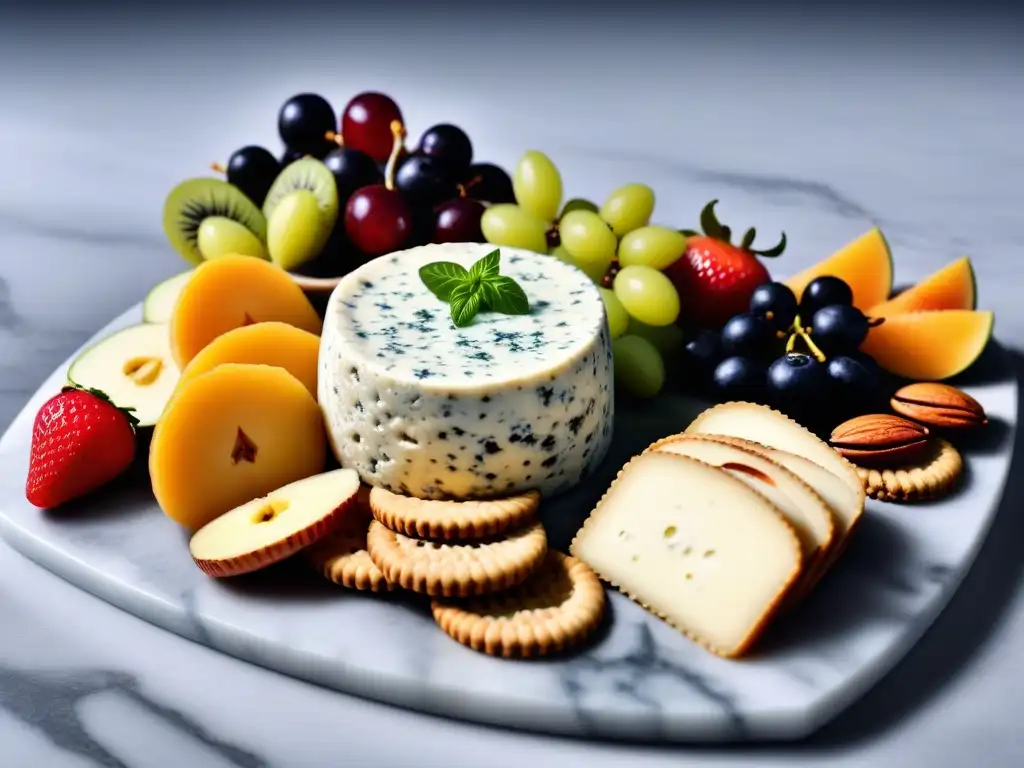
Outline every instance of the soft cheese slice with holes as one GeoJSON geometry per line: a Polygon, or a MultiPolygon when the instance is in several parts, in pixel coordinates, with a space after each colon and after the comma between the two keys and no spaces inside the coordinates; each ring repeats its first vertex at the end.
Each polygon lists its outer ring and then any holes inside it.
{"type": "Polygon", "coordinates": [[[801,543],[805,564],[803,581],[813,574],[819,563],[828,555],[834,539],[835,525],[833,515],[821,497],[797,475],[763,455],[749,449],[696,436],[670,436],[647,449],[685,456],[700,460],[726,471],[766,497],[782,512],[793,527],[801,543]]]}
{"type": "Polygon", "coordinates": [[[625,466],[572,541],[570,551],[623,593],[715,653],[728,657],[739,657],[751,647],[800,575],[803,567],[802,547],[792,527],[771,501],[728,473],[701,461],[675,454],[652,451],[635,458],[625,466]]]}
{"type": "Polygon", "coordinates": [[[805,457],[740,438],[717,435],[701,436],[707,439],[739,446],[758,452],[788,469],[801,478],[816,491],[831,509],[836,525],[835,539],[830,551],[819,564],[816,573],[812,575],[812,582],[816,582],[831,566],[845,549],[851,533],[863,514],[865,495],[862,486],[852,490],[848,484],[831,472],[805,457]]]}
{"type": "Polygon", "coordinates": [[[843,480],[860,498],[863,507],[864,492],[862,483],[854,466],[835,451],[832,447],[805,428],[781,413],[765,406],[746,402],[729,402],[712,407],[701,414],[685,429],[685,434],[721,435],[741,438],[801,456],[819,465],[843,480]]]}

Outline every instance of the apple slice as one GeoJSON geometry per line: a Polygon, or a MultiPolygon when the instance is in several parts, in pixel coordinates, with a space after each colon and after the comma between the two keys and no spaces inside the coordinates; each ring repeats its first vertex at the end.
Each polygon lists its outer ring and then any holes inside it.
{"type": "Polygon", "coordinates": [[[287,558],[332,532],[341,522],[348,509],[356,504],[361,481],[353,469],[338,469],[290,483],[269,494],[246,503],[216,518],[197,531],[190,540],[189,548],[196,565],[208,575],[220,578],[234,576],[262,569],[287,558]]]}
{"type": "Polygon", "coordinates": [[[80,387],[102,390],[119,408],[132,408],[141,428],[154,426],[179,382],[179,372],[171,354],[168,325],[143,323],[120,330],[101,340],[81,353],[70,365],[67,376],[70,383],[80,387]]]}
{"type": "Polygon", "coordinates": [[[143,321],[147,323],[168,323],[180,293],[193,274],[193,270],[189,270],[164,280],[152,288],[144,299],[142,307],[143,315],[143,321]]]}

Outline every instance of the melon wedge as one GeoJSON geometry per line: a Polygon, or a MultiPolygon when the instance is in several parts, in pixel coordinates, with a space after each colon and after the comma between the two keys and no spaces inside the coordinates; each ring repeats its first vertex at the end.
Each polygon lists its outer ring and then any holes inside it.
{"type": "Polygon", "coordinates": [[[969,257],[964,257],[949,264],[925,278],[920,282],[897,296],[869,309],[868,314],[872,317],[886,317],[902,313],[937,310],[976,310],[976,287],[975,274],[969,257]]]}
{"type": "Polygon", "coordinates": [[[917,381],[938,381],[957,375],[974,363],[984,350],[992,334],[994,323],[994,313],[990,311],[952,310],[933,311],[898,314],[887,317],[882,324],[871,329],[861,349],[885,369],[898,376],[917,381]]]}
{"type": "Polygon", "coordinates": [[[833,276],[844,280],[852,289],[855,306],[864,311],[887,300],[891,294],[893,283],[893,265],[890,250],[882,233],[878,228],[874,228],[842,248],[831,256],[786,280],[785,283],[799,298],[808,284],[818,277],[833,276]]]}

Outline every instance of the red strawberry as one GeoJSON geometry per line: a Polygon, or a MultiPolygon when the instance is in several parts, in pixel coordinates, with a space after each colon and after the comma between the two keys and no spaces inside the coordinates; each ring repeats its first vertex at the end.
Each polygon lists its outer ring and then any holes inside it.
{"type": "Polygon", "coordinates": [[[133,461],[136,448],[134,427],[139,421],[127,410],[117,408],[105,394],[97,390],[66,387],[60,393],[47,401],[38,412],[34,421],[26,494],[28,501],[36,507],[53,508],[86,494],[108,483],[125,471],[133,461]]]}
{"type": "Polygon", "coordinates": [[[751,246],[756,235],[755,228],[748,229],[739,246],[731,245],[731,229],[719,223],[713,210],[718,200],[711,200],[701,213],[701,224],[704,234],[690,233],[683,256],[664,270],[679,294],[684,320],[699,328],[719,329],[732,316],[748,311],[751,295],[758,286],[770,281],[770,274],[758,257],[775,257],[782,253],[786,245],[785,232],[777,246],[765,251],[752,250],[751,246]]]}

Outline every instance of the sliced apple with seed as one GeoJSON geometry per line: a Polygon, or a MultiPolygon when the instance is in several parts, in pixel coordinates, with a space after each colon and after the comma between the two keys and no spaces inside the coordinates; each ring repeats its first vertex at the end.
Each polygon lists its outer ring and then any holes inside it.
{"type": "Polygon", "coordinates": [[[81,353],[70,365],[67,376],[70,383],[81,387],[102,390],[118,408],[132,408],[141,428],[154,426],[178,383],[179,372],[171,354],[168,326],[144,323],[122,329],[101,340],[81,353]]]}
{"type": "Polygon", "coordinates": [[[349,510],[355,506],[360,488],[360,480],[356,472],[350,469],[338,469],[290,483],[271,493],[246,503],[216,518],[197,531],[190,540],[190,552],[198,567],[210,576],[221,578],[234,576],[259,570],[286,559],[330,533],[340,524],[349,510]]]}

